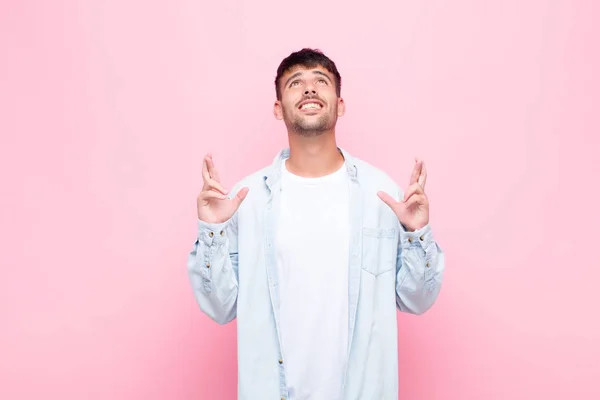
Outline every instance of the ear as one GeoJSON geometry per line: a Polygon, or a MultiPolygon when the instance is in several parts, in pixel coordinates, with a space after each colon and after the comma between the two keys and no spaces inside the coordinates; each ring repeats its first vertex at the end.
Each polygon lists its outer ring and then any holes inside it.
{"type": "Polygon", "coordinates": [[[344,100],[340,97],[339,99],[338,97],[338,109],[337,111],[338,117],[342,117],[345,113],[346,109],[344,100]]]}
{"type": "Polygon", "coordinates": [[[282,120],[283,118],[283,112],[281,103],[278,99],[274,104],[273,114],[277,120],[282,120]]]}

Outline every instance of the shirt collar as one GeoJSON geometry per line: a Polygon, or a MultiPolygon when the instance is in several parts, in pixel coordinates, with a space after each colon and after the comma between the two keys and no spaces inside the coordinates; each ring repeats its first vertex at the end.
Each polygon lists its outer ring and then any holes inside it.
{"type": "MultiPolygon", "coordinates": [[[[284,148],[275,156],[271,165],[263,177],[263,179],[270,190],[279,183],[281,176],[281,170],[282,164],[290,155],[290,148],[284,148]]],[[[343,155],[347,173],[351,179],[357,181],[358,179],[358,172],[355,160],[347,151],[342,148],[338,147],[338,151],[343,155]]]]}

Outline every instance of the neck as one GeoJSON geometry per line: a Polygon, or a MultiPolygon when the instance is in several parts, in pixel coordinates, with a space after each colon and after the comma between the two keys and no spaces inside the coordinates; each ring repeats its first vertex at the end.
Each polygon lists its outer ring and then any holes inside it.
{"type": "Polygon", "coordinates": [[[288,134],[289,138],[290,156],[286,163],[287,169],[293,174],[304,177],[318,177],[330,174],[336,171],[343,165],[344,159],[337,146],[334,132],[326,132],[318,136],[310,137],[301,136],[293,133],[288,134]]]}

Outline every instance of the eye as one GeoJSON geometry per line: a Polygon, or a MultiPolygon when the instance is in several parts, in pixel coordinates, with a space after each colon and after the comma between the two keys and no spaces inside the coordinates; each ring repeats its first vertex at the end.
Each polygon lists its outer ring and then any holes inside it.
{"type": "Polygon", "coordinates": [[[319,83],[327,84],[328,82],[324,79],[319,79],[318,82],[319,83]]]}
{"type": "Polygon", "coordinates": [[[297,81],[293,81],[289,86],[290,88],[293,87],[297,86],[300,82],[301,81],[295,80],[297,81]]]}

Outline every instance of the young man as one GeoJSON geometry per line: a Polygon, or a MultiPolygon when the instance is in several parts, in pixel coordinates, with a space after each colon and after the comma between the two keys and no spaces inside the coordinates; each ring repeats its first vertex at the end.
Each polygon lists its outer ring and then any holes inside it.
{"type": "Polygon", "coordinates": [[[218,323],[225,324],[237,317],[238,339],[238,397],[247,400],[299,399],[398,399],[397,310],[420,315],[432,306],[439,293],[444,267],[443,252],[433,238],[429,220],[429,204],[424,190],[427,175],[424,163],[416,160],[410,183],[404,193],[385,173],[339,148],[335,136],[336,120],[344,114],[345,104],[340,96],[341,78],[335,64],[318,50],[303,49],[284,59],[278,69],[275,84],[277,98],[273,114],[287,126],[290,147],[280,152],[271,165],[245,178],[229,191],[223,187],[211,156],[207,154],[203,164],[204,187],[198,197],[198,236],[188,262],[189,278],[200,309],[218,323]]]}

